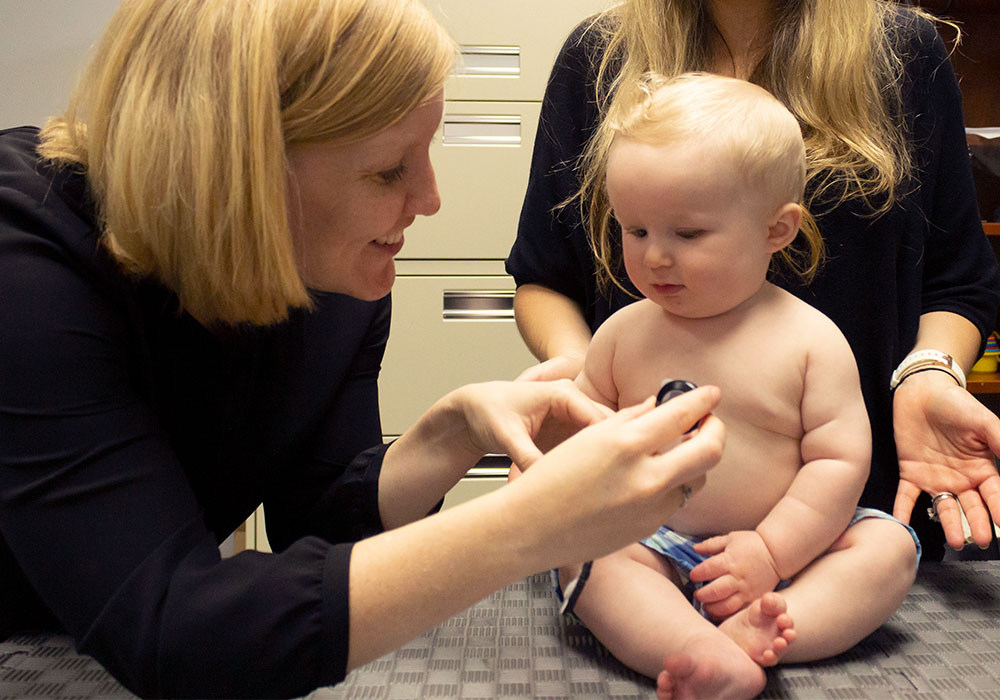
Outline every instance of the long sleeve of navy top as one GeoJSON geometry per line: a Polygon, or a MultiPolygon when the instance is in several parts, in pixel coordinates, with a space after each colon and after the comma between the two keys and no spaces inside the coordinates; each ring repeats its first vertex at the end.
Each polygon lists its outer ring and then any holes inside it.
{"type": "Polygon", "coordinates": [[[389,297],[373,303],[317,292],[313,311],[295,311],[287,322],[266,328],[241,327],[209,331],[178,310],[176,297],[161,286],[124,275],[99,242],[84,175],[54,168],[36,156],[37,130],[24,128],[0,132],[0,640],[18,630],[59,626],[130,689],[144,696],[297,696],[344,678],[349,640],[348,583],[351,543],[382,530],[377,504],[377,483],[383,453],[376,384],[389,326],[389,297]],[[250,551],[222,560],[217,545],[263,501],[274,555],[250,551]]]}
{"type": "MultiPolygon", "coordinates": [[[[984,338],[994,329],[1000,297],[1000,276],[979,215],[965,135],[960,92],[944,46],[932,25],[902,7],[894,17],[893,35],[899,40],[905,63],[903,107],[917,169],[911,182],[903,183],[904,194],[890,212],[874,218],[857,199],[832,207],[821,202],[813,211],[825,241],[827,258],[816,279],[808,286],[788,274],[776,274],[774,281],[822,311],[838,325],[855,352],[873,432],[873,469],[860,503],[891,512],[898,481],[898,466],[893,435],[891,395],[888,388],[891,372],[914,345],[921,314],[936,311],[954,312],[973,322],[984,338]]],[[[533,283],[559,291],[577,302],[593,331],[612,313],[634,299],[616,288],[604,295],[597,287],[592,253],[576,206],[558,207],[574,194],[579,184],[574,166],[601,117],[594,90],[596,67],[605,48],[600,33],[585,21],[568,38],[555,62],[544,97],[527,188],[516,239],[505,266],[518,285],[533,283]]],[[[940,557],[944,547],[940,527],[924,518],[913,518],[929,558],[940,557]]],[[[637,294],[623,274],[620,281],[637,294]]]]}

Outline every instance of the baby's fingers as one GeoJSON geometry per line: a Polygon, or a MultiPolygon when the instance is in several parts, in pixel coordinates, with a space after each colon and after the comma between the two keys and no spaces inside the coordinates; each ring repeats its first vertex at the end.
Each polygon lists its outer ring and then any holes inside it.
{"type": "Polygon", "coordinates": [[[690,580],[696,582],[710,581],[714,579],[718,579],[730,573],[728,557],[721,555],[712,556],[696,566],[691,571],[689,575],[690,580]]]}
{"type": "Polygon", "coordinates": [[[695,543],[693,547],[699,554],[708,555],[713,555],[718,554],[724,551],[730,540],[729,535],[721,535],[708,538],[700,542],[695,543]]]}
{"type": "Polygon", "coordinates": [[[724,575],[719,577],[697,590],[694,595],[701,603],[716,603],[724,600],[732,596],[739,591],[736,580],[732,575],[724,575]]]}
{"type": "Polygon", "coordinates": [[[720,602],[704,604],[703,609],[712,619],[722,621],[743,609],[747,603],[743,601],[741,596],[733,595],[720,602]]]}

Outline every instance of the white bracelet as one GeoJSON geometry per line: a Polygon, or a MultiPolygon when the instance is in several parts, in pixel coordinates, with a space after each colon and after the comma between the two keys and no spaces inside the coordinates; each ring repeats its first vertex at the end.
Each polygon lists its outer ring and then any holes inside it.
{"type": "Polygon", "coordinates": [[[913,351],[903,360],[892,374],[890,382],[890,390],[894,390],[903,381],[909,376],[918,372],[933,370],[941,371],[950,375],[961,388],[966,388],[966,378],[963,371],[950,355],[941,351],[930,349],[913,351]]]}

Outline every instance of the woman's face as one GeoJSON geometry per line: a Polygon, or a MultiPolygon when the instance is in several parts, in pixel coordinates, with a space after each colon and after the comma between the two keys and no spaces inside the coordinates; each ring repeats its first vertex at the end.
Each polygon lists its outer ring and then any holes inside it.
{"type": "Polygon", "coordinates": [[[442,118],[443,99],[440,94],[392,126],[368,138],[349,144],[306,144],[289,146],[288,194],[290,226],[300,274],[307,287],[321,291],[343,293],[362,300],[376,300],[388,294],[395,279],[394,258],[403,246],[403,232],[418,215],[430,216],[439,210],[440,200],[428,150],[442,118]]]}

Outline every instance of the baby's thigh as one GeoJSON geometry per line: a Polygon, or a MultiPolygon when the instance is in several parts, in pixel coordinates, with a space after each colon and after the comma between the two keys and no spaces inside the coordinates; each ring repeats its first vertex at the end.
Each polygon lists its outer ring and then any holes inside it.
{"type": "Polygon", "coordinates": [[[678,586],[682,586],[682,579],[668,558],[640,543],[635,543],[621,550],[614,555],[626,558],[643,565],[657,572],[678,586]]]}

